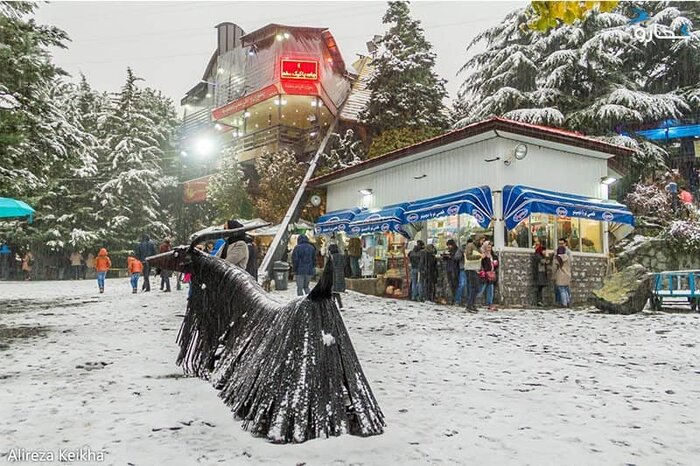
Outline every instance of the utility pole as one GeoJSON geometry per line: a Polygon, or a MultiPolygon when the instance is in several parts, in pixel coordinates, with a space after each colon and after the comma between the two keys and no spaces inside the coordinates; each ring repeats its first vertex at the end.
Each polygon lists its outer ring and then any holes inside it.
{"type": "Polygon", "coordinates": [[[313,175],[317,167],[319,158],[324,151],[331,136],[337,127],[342,109],[342,105],[334,121],[329,128],[309,165],[309,167],[282,221],[278,231],[272,241],[259,270],[259,278],[262,276],[264,280],[272,276],[271,269],[274,262],[282,257],[289,240],[289,225],[296,222],[299,218],[304,205],[306,204],[308,197],[306,190],[309,181],[313,175]]]}

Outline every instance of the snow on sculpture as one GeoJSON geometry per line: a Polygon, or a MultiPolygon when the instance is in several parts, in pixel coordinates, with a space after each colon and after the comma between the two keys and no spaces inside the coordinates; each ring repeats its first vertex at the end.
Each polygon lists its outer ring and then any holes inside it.
{"type": "Polygon", "coordinates": [[[210,381],[220,390],[220,396],[248,431],[277,443],[298,443],[315,438],[347,434],[365,436],[381,434],[385,425],[384,418],[365,377],[340,314],[332,299],[332,265],[328,263],[318,283],[308,296],[297,298],[285,304],[273,300],[246,271],[218,258],[194,249],[195,244],[215,236],[226,237],[258,226],[201,234],[189,246],[180,246],[169,252],[148,258],[149,264],[168,270],[186,271],[192,274],[192,293],[177,341],[181,349],[176,362],[188,373],[210,381]]]}

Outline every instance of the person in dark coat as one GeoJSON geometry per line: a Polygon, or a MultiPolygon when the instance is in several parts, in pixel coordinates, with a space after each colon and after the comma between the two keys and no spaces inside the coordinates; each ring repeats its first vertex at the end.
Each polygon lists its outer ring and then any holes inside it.
{"type": "MultiPolygon", "coordinates": [[[[172,275],[172,271],[170,270],[161,269],[160,273],[161,277],[161,283],[160,287],[161,291],[167,292],[171,292],[170,279],[172,275]]],[[[160,253],[165,253],[171,251],[171,242],[170,238],[165,238],[163,242],[160,247],[160,253]]]]}
{"type": "Polygon", "coordinates": [[[145,234],[142,237],[142,241],[136,246],[135,250],[136,256],[143,265],[143,277],[142,292],[150,292],[151,290],[149,278],[151,265],[146,260],[147,257],[156,255],[157,253],[155,242],[151,241],[149,235],[145,234]]]}
{"type": "Polygon", "coordinates": [[[331,244],[328,249],[329,257],[332,262],[333,270],[333,297],[336,301],[339,309],[343,308],[340,292],[345,292],[346,288],[345,279],[345,269],[347,262],[347,256],[341,253],[337,245],[335,244],[331,244]]]}
{"type": "Polygon", "coordinates": [[[0,276],[4,281],[9,279],[11,264],[11,258],[12,254],[9,246],[4,242],[0,248],[0,276]]]}
{"type": "Polygon", "coordinates": [[[544,305],[543,300],[543,290],[548,284],[548,279],[547,268],[548,262],[545,249],[541,244],[537,243],[531,259],[531,262],[533,281],[536,291],[536,305],[541,307],[544,305]]]}
{"type": "Polygon", "coordinates": [[[298,236],[298,243],[292,253],[292,264],[297,285],[297,292],[298,296],[310,293],[309,283],[315,271],[315,261],[316,249],[308,240],[304,234],[298,236]]]}
{"type": "Polygon", "coordinates": [[[258,278],[257,248],[254,241],[254,238],[248,235],[246,235],[244,240],[247,246],[248,252],[248,260],[246,266],[246,270],[256,281],[258,278]]]}
{"type": "Polygon", "coordinates": [[[464,274],[464,280],[460,281],[463,269],[464,260],[462,251],[453,239],[449,239],[447,242],[448,251],[444,258],[447,262],[446,267],[446,272],[452,295],[455,304],[460,304],[462,300],[462,293],[466,284],[466,274],[464,274]]]}
{"type": "Polygon", "coordinates": [[[436,285],[438,277],[438,264],[436,256],[437,251],[433,244],[428,244],[421,254],[420,269],[421,286],[424,299],[431,302],[435,302],[436,294],[436,285]]]}
{"type": "Polygon", "coordinates": [[[420,276],[420,265],[422,253],[424,249],[424,243],[422,240],[418,240],[413,248],[408,255],[410,266],[410,300],[417,301],[423,299],[423,295],[420,276]]]}

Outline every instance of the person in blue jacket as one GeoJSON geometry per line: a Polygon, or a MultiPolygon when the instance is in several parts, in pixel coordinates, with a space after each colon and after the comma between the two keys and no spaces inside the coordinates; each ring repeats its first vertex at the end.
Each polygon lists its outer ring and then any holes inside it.
{"type": "Polygon", "coordinates": [[[308,240],[304,234],[298,236],[298,242],[292,253],[292,263],[297,285],[297,295],[300,296],[310,293],[309,283],[315,272],[315,263],[316,249],[308,240]]]}

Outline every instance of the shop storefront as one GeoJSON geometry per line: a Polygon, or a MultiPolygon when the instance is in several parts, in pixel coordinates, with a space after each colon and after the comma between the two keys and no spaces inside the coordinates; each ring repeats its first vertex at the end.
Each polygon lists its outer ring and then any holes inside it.
{"type": "MultiPolygon", "coordinates": [[[[502,259],[498,285],[501,302],[510,305],[527,305],[530,300],[530,258],[534,244],[541,243],[551,251],[562,239],[568,245],[584,280],[572,287],[579,302],[591,287],[599,286],[606,269],[611,232],[615,226],[625,226],[628,232],[634,224],[634,218],[624,205],[607,200],[607,187],[602,181],[620,175],[619,165],[611,161],[615,155],[631,155],[628,150],[572,133],[500,119],[491,119],[414,146],[312,180],[313,185],[327,188],[327,206],[342,208],[323,217],[317,225],[317,233],[328,227],[330,219],[344,214],[341,226],[329,233],[341,238],[358,235],[374,259],[371,277],[394,280],[403,266],[403,277],[408,275],[407,260],[388,260],[406,256],[409,238],[435,245],[439,257],[446,249],[447,240],[454,239],[460,247],[471,237],[491,240],[502,259]],[[575,166],[576,176],[569,176],[575,166]]],[[[401,283],[392,283],[392,296],[407,296],[408,290],[404,277],[401,283]]],[[[443,286],[446,296],[450,295],[448,287],[443,286]]]]}

